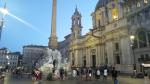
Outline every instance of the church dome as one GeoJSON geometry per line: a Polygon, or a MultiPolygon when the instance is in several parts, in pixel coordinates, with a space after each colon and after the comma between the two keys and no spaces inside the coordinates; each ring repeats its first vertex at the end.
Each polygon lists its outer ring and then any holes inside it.
{"type": "Polygon", "coordinates": [[[110,0],[98,0],[98,2],[96,6],[95,11],[96,11],[100,8],[106,6],[107,4],[110,0]]]}

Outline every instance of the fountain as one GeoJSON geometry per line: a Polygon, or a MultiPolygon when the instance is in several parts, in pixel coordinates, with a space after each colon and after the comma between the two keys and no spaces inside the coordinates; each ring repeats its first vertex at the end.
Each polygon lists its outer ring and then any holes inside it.
{"type": "Polygon", "coordinates": [[[62,66],[61,63],[62,65],[61,60],[61,55],[59,51],[55,49],[56,50],[54,50],[47,48],[46,47],[44,58],[37,64],[41,65],[39,67],[42,72],[44,76],[44,79],[47,78],[47,77],[49,73],[53,73],[53,70],[56,70],[58,73],[58,71],[61,67],[62,66]]]}
{"type": "Polygon", "coordinates": [[[59,51],[57,49],[58,45],[56,33],[56,6],[57,0],[53,0],[52,9],[52,16],[51,31],[51,35],[49,39],[48,48],[46,48],[44,58],[43,56],[42,60],[40,60],[38,64],[39,64],[40,68],[40,69],[43,73],[44,77],[48,78],[47,77],[50,73],[55,75],[51,75],[54,76],[54,77],[59,75],[59,70],[61,66],[62,62],[61,64],[61,55],[59,51]]]}

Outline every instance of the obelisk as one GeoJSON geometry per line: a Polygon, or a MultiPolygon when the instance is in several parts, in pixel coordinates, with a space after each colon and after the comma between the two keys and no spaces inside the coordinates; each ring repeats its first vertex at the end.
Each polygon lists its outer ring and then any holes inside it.
{"type": "Polygon", "coordinates": [[[51,28],[51,36],[50,36],[48,45],[49,49],[57,49],[58,44],[57,40],[56,31],[56,13],[57,9],[56,11],[57,7],[56,4],[57,6],[57,0],[53,0],[52,4],[53,2],[52,7],[52,15],[51,28]]]}

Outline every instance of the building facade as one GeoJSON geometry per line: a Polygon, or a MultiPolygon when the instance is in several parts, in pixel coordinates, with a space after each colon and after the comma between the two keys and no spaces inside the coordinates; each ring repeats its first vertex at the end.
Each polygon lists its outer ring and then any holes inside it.
{"type": "MultiPolygon", "coordinates": [[[[92,18],[93,28],[84,36],[83,37],[80,33],[82,29],[80,25],[80,18],[82,17],[77,17],[73,18],[73,25],[75,20],[75,26],[72,26],[73,31],[72,35],[72,39],[70,45],[69,52],[70,60],[72,67],[95,67],[105,65],[111,66],[115,66],[117,70],[118,70],[123,73],[132,73],[134,69],[141,71],[142,69],[141,64],[145,62],[146,61],[142,59],[146,59],[149,60],[150,56],[150,27],[149,29],[150,23],[150,0],[99,0],[97,4],[93,13],[91,14],[92,18]]],[[[80,15],[76,15],[74,16],[78,16],[80,15]]]]}
{"type": "Polygon", "coordinates": [[[1,48],[0,51],[0,67],[2,68],[6,68],[13,69],[18,67],[18,60],[19,56],[21,56],[20,52],[11,52],[6,48],[1,48]]]}
{"type": "Polygon", "coordinates": [[[23,55],[21,54],[18,58],[18,67],[23,67],[23,55]]]}
{"type": "Polygon", "coordinates": [[[24,68],[28,71],[31,71],[34,67],[35,69],[36,64],[36,62],[37,64],[39,60],[40,61],[43,57],[47,47],[46,46],[32,45],[26,45],[28,46],[24,46],[23,49],[23,64],[24,68]]]}
{"type": "Polygon", "coordinates": [[[19,62],[19,57],[21,56],[20,52],[11,52],[9,53],[8,53],[6,57],[7,59],[8,64],[8,68],[13,69],[19,67],[18,64],[19,64],[18,60],[19,62]],[[8,55],[8,59],[7,57],[8,55]]]}

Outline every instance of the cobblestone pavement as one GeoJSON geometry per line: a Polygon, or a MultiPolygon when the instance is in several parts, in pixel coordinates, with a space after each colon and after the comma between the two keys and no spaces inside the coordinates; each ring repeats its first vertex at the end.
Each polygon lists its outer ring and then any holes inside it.
{"type": "MultiPolygon", "coordinates": [[[[42,84],[113,84],[113,82],[111,78],[112,77],[108,77],[108,79],[106,80],[101,80],[103,79],[97,80],[85,80],[87,81],[83,80],[64,80],[50,81],[44,81],[43,79],[42,84]]],[[[150,84],[150,82],[146,76],[144,79],[139,79],[131,78],[128,76],[121,76],[117,79],[119,80],[119,84],[150,84]]],[[[18,79],[14,78],[13,78],[9,76],[8,75],[5,79],[4,83],[0,83],[1,84],[33,84],[33,83],[31,79],[26,79],[16,78],[18,79]]]]}

